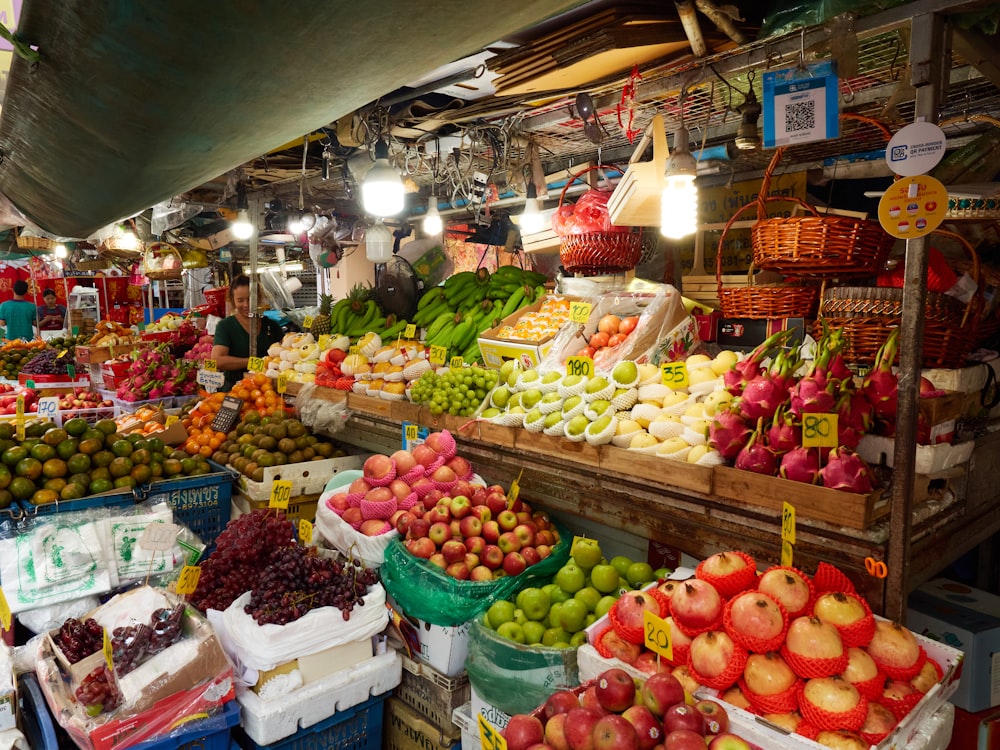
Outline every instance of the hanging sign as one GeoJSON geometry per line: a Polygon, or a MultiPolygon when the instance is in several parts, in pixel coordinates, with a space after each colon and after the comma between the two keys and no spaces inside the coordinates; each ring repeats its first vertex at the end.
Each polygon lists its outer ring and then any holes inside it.
{"type": "Polygon", "coordinates": [[[908,177],[926,174],[940,162],[945,152],[946,137],[942,129],[935,124],[923,120],[907,125],[894,134],[886,149],[885,158],[888,165],[895,174],[908,177]]]}
{"type": "Polygon", "coordinates": [[[839,87],[834,64],[831,59],[805,65],[804,69],[798,67],[777,71],[771,71],[763,73],[763,139],[765,148],[771,148],[839,138],[839,114],[838,107],[839,87]]]}
{"type": "Polygon", "coordinates": [[[911,239],[924,236],[935,230],[943,221],[948,205],[948,196],[947,189],[939,180],[926,175],[903,177],[891,185],[885,192],[880,200],[878,210],[879,221],[884,230],[892,236],[902,239],[911,239]]]}

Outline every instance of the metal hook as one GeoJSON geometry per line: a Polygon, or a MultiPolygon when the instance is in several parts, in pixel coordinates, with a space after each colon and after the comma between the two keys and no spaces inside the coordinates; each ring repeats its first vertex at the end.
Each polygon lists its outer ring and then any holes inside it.
{"type": "Polygon", "coordinates": [[[856,92],[853,91],[851,84],[850,79],[844,79],[844,85],[850,94],[850,98],[846,94],[842,96],[844,103],[849,104],[853,102],[856,97],[856,92]]]}
{"type": "Polygon", "coordinates": [[[889,71],[891,80],[896,82],[899,78],[899,73],[896,68],[896,64],[900,54],[902,45],[901,38],[898,34],[895,41],[895,47],[893,57],[890,63],[889,71]]]}
{"type": "Polygon", "coordinates": [[[800,50],[799,50],[797,67],[801,70],[806,70],[805,59],[805,27],[803,27],[800,32],[800,50]]]}

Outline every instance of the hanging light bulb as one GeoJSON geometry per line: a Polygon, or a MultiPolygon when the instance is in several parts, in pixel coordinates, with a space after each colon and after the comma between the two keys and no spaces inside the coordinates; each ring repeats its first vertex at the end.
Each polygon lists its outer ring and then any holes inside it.
{"type": "Polygon", "coordinates": [[[120,240],[120,246],[126,250],[134,250],[138,245],[138,240],[134,232],[130,230],[123,230],[120,240]]]}
{"type": "Polygon", "coordinates": [[[377,217],[391,216],[399,213],[404,207],[404,187],[397,169],[392,166],[388,159],[388,144],[380,138],[375,147],[375,162],[362,181],[362,202],[366,212],[377,217]]]}
{"type": "Polygon", "coordinates": [[[295,236],[300,235],[304,230],[304,225],[301,212],[293,212],[288,215],[287,223],[286,225],[289,233],[295,236]]]}
{"type": "Polygon", "coordinates": [[[231,228],[236,239],[241,240],[249,239],[253,235],[254,227],[250,221],[247,209],[242,208],[238,210],[236,220],[231,223],[231,228]]]}
{"type": "Polygon", "coordinates": [[[661,234],[672,239],[679,239],[694,233],[697,227],[697,189],[694,183],[697,172],[697,163],[690,151],[688,131],[682,124],[675,133],[673,148],[667,161],[664,178],[664,188],[661,201],[661,234]]]}
{"type": "Polygon", "coordinates": [[[544,223],[544,218],[540,212],[537,196],[537,188],[533,182],[529,182],[527,188],[527,197],[525,201],[524,209],[519,220],[519,226],[522,236],[526,234],[534,234],[542,230],[544,223]]]}
{"type": "Polygon", "coordinates": [[[68,253],[67,249],[65,245],[60,243],[56,245],[54,254],[56,258],[64,259],[68,257],[68,253]]]}
{"type": "Polygon", "coordinates": [[[432,191],[431,195],[428,202],[428,209],[423,219],[422,228],[425,234],[432,236],[440,234],[443,228],[443,221],[438,209],[436,192],[432,191]]]}
{"type": "Polygon", "coordinates": [[[738,150],[756,150],[761,148],[761,140],[758,127],[758,121],[763,108],[757,99],[752,85],[743,103],[736,109],[741,116],[741,121],[734,141],[738,150]]]}
{"type": "Polygon", "coordinates": [[[385,263],[392,257],[393,237],[392,233],[379,218],[373,226],[366,230],[365,237],[366,259],[373,263],[385,263]]]}

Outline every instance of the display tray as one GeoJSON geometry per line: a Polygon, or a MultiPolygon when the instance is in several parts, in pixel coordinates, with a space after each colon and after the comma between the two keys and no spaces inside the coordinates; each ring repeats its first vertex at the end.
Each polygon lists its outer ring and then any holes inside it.
{"type": "Polygon", "coordinates": [[[322,492],[328,480],[337,473],[344,470],[361,468],[369,454],[363,454],[303,462],[265,468],[262,482],[256,482],[239,473],[237,479],[237,485],[242,493],[251,500],[259,502],[269,500],[273,482],[280,480],[290,480],[292,484],[292,497],[311,494],[318,494],[322,492]]]}
{"type": "Polygon", "coordinates": [[[142,346],[143,342],[137,340],[128,344],[123,344],[100,346],[77,346],[75,349],[75,356],[77,363],[84,364],[99,364],[118,356],[129,355],[138,346],[142,346]]]}

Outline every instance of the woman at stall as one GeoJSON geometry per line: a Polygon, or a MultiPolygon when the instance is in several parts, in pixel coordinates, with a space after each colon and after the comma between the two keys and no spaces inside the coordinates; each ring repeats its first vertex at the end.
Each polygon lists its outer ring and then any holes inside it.
{"type": "MultiPolygon", "coordinates": [[[[226,378],[224,388],[228,392],[246,373],[250,351],[250,279],[245,275],[240,275],[233,280],[229,290],[229,297],[235,313],[221,321],[216,328],[213,341],[212,357],[216,362],[218,370],[224,373],[226,378]]],[[[258,327],[256,355],[261,357],[265,356],[267,349],[282,338],[282,333],[277,324],[265,317],[257,316],[258,327]]]]}
{"type": "Polygon", "coordinates": [[[58,304],[55,290],[48,288],[43,291],[43,298],[44,304],[38,306],[37,313],[37,318],[40,330],[45,331],[51,331],[60,330],[64,327],[64,323],[66,312],[66,307],[58,304]]]}

